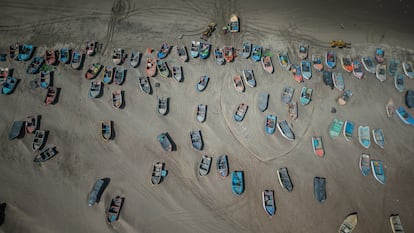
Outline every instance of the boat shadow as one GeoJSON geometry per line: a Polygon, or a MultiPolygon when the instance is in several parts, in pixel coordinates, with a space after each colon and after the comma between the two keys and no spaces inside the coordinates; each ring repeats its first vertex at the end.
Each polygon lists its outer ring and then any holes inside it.
{"type": "Polygon", "coordinates": [[[3,225],[5,218],[5,212],[7,204],[5,203],[1,203],[0,206],[0,226],[3,225]]]}
{"type": "Polygon", "coordinates": [[[111,134],[110,138],[107,140],[113,140],[116,136],[116,132],[113,121],[110,122],[111,126],[110,126],[112,131],[111,134]]]}
{"type": "Polygon", "coordinates": [[[124,109],[126,105],[125,96],[124,98],[125,94],[125,92],[123,89],[121,92],[122,103],[120,107],[118,108],[120,109],[124,109]]]}
{"type": "Polygon", "coordinates": [[[55,100],[50,104],[54,105],[58,103],[60,99],[61,88],[56,88],[56,96],[55,100]]]}
{"type": "Polygon", "coordinates": [[[37,123],[35,131],[39,129],[40,129],[42,117],[42,115],[37,115],[37,123]]]}
{"type": "Polygon", "coordinates": [[[166,133],[166,137],[167,137],[171,144],[171,149],[172,147],[171,151],[177,151],[177,145],[176,144],[171,137],[169,133],[166,133]]]}
{"type": "Polygon", "coordinates": [[[97,193],[97,197],[96,202],[99,203],[101,199],[102,195],[106,188],[109,184],[111,180],[111,179],[107,177],[102,179],[103,181],[102,188],[100,189],[98,195],[97,193]]]}

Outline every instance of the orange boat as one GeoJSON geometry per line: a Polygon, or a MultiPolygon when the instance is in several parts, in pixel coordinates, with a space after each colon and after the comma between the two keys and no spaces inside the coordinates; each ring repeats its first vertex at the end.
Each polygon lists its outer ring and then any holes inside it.
{"type": "Polygon", "coordinates": [[[48,90],[44,101],[46,105],[53,104],[55,102],[57,94],[57,88],[55,87],[48,87],[48,90]]]}
{"type": "Polygon", "coordinates": [[[274,70],[274,69],[271,58],[270,56],[265,56],[261,58],[262,65],[264,69],[267,73],[272,74],[274,70]]]}
{"type": "Polygon", "coordinates": [[[224,55],[223,53],[224,59],[228,62],[232,62],[234,58],[234,48],[231,46],[224,46],[223,49],[224,55]]]}
{"type": "Polygon", "coordinates": [[[45,55],[45,60],[46,64],[51,65],[57,64],[55,63],[57,62],[56,55],[56,51],[54,50],[46,50],[45,55]]]}
{"type": "Polygon", "coordinates": [[[30,134],[37,130],[38,124],[38,116],[36,115],[29,115],[31,116],[27,116],[26,119],[25,127],[26,133],[30,134]]]}
{"type": "Polygon", "coordinates": [[[156,74],[157,67],[156,63],[156,59],[151,58],[147,58],[146,61],[146,72],[147,76],[152,77],[154,77],[156,74]]]}
{"type": "Polygon", "coordinates": [[[348,55],[344,56],[342,56],[341,61],[342,66],[345,71],[347,72],[351,72],[353,71],[352,60],[350,56],[348,55]]]}
{"type": "Polygon", "coordinates": [[[299,83],[303,82],[303,79],[300,66],[296,65],[293,65],[292,68],[293,77],[295,81],[299,83]]]}
{"type": "Polygon", "coordinates": [[[323,157],[324,155],[324,147],[322,141],[322,137],[320,136],[313,136],[312,139],[312,145],[315,156],[316,154],[319,157],[323,157]]]}
{"type": "Polygon", "coordinates": [[[236,76],[233,79],[233,83],[236,90],[236,91],[241,92],[243,92],[245,89],[244,84],[240,75],[236,76]]]}

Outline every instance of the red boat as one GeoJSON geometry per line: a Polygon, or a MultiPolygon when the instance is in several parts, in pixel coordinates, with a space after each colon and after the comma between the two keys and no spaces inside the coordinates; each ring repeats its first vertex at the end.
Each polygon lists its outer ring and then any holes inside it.
{"type": "Polygon", "coordinates": [[[147,58],[146,63],[146,73],[148,77],[154,77],[156,73],[157,68],[156,61],[155,59],[151,58],[147,58]]]}
{"type": "Polygon", "coordinates": [[[34,132],[34,130],[35,132],[38,126],[38,116],[36,115],[31,115],[26,117],[26,121],[25,125],[26,133],[30,134],[34,132]]]}
{"type": "Polygon", "coordinates": [[[224,58],[226,61],[227,62],[232,62],[234,58],[234,48],[231,46],[224,46],[223,49],[224,55],[223,53],[224,58]]]}
{"type": "Polygon", "coordinates": [[[45,99],[45,101],[44,101],[46,105],[53,104],[55,102],[57,94],[57,88],[55,87],[48,87],[48,89],[45,99]]]}
{"type": "Polygon", "coordinates": [[[56,64],[57,60],[56,51],[54,50],[46,50],[45,55],[45,60],[46,64],[51,65],[52,65],[56,64]]]}

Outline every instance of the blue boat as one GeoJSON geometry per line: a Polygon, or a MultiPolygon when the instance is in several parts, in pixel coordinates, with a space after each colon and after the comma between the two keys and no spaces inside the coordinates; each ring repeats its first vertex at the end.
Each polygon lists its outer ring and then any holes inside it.
{"type": "Polygon", "coordinates": [[[381,48],[376,48],[375,55],[375,59],[377,63],[383,63],[384,61],[384,57],[385,53],[383,49],[381,48]]]}
{"type": "Polygon", "coordinates": [[[261,60],[263,49],[261,46],[257,45],[253,45],[252,52],[252,60],[257,62],[261,60]]]}
{"type": "Polygon", "coordinates": [[[282,69],[288,71],[291,69],[291,62],[288,55],[288,52],[282,52],[284,53],[280,53],[278,54],[279,62],[279,63],[282,69]]]}
{"type": "Polygon", "coordinates": [[[167,43],[163,43],[160,50],[158,51],[157,55],[158,59],[162,59],[166,57],[169,53],[171,46],[170,47],[167,43]]]}
{"type": "Polygon", "coordinates": [[[381,160],[371,160],[371,164],[372,172],[376,180],[382,184],[385,184],[386,179],[383,167],[383,164],[381,160]]]}
{"type": "Polygon", "coordinates": [[[199,54],[201,59],[205,59],[209,57],[210,53],[211,45],[208,43],[200,42],[199,54]]]}
{"type": "Polygon", "coordinates": [[[300,98],[300,103],[301,101],[302,105],[307,105],[311,101],[311,97],[312,95],[313,89],[305,87],[302,87],[300,98]]]}
{"type": "Polygon", "coordinates": [[[43,57],[35,56],[32,60],[28,67],[26,72],[29,74],[34,74],[38,73],[40,69],[44,64],[45,61],[43,57]]]}
{"type": "Polygon", "coordinates": [[[32,55],[34,50],[34,46],[33,45],[23,44],[23,45],[20,50],[18,56],[18,60],[21,61],[26,61],[30,59],[32,55]]]}
{"type": "Polygon", "coordinates": [[[276,206],[274,196],[274,190],[264,190],[262,193],[262,200],[263,208],[270,218],[271,217],[275,214],[276,210],[276,206]]]}
{"type": "Polygon", "coordinates": [[[269,115],[266,116],[265,128],[265,132],[270,135],[271,135],[275,132],[277,117],[274,115],[269,114],[269,115]]]}
{"type": "Polygon", "coordinates": [[[199,56],[200,42],[198,41],[192,41],[191,47],[190,50],[190,54],[192,58],[197,58],[199,56]]]}
{"type": "Polygon", "coordinates": [[[234,171],[231,173],[232,187],[232,191],[235,195],[239,195],[240,196],[244,191],[244,176],[243,171],[234,171]]]}
{"type": "Polygon", "coordinates": [[[1,93],[4,94],[11,94],[15,88],[17,84],[17,79],[13,77],[9,77],[11,76],[7,77],[7,78],[3,84],[3,86],[1,90],[1,93]]]}
{"type": "Polygon", "coordinates": [[[59,62],[61,62],[63,64],[67,64],[70,60],[71,52],[70,54],[70,49],[68,48],[61,48],[59,51],[59,62]]]}
{"type": "Polygon", "coordinates": [[[348,141],[352,140],[354,129],[355,125],[354,122],[347,120],[346,119],[343,129],[343,134],[346,140],[348,141]]]}
{"type": "Polygon", "coordinates": [[[392,58],[389,63],[388,70],[390,75],[393,76],[394,76],[398,69],[400,62],[399,60],[394,60],[396,59],[392,58]]]}
{"type": "Polygon", "coordinates": [[[403,108],[405,107],[400,106],[396,111],[396,113],[401,120],[406,124],[410,125],[414,125],[414,118],[403,108]]]}
{"type": "Polygon", "coordinates": [[[322,203],[323,202],[326,200],[326,179],[322,177],[314,177],[314,195],[317,200],[318,201],[322,203]]]}
{"type": "Polygon", "coordinates": [[[326,54],[326,64],[328,68],[332,69],[336,67],[336,56],[334,52],[332,51],[327,51],[326,54]]]}
{"type": "Polygon", "coordinates": [[[308,80],[312,77],[312,73],[311,64],[309,61],[301,61],[301,65],[302,75],[303,78],[308,80]]]}

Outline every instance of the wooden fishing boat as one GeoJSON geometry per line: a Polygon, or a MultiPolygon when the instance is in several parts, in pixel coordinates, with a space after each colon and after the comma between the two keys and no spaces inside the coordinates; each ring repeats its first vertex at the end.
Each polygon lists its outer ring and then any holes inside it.
{"type": "Polygon", "coordinates": [[[293,189],[293,184],[289,175],[288,170],[286,167],[282,167],[277,170],[278,179],[280,184],[283,189],[284,187],[287,191],[291,192],[293,189]]]}
{"type": "Polygon", "coordinates": [[[26,118],[25,125],[25,129],[26,133],[30,134],[35,132],[37,130],[38,126],[38,115],[28,115],[26,118]]]}
{"type": "Polygon", "coordinates": [[[405,232],[403,228],[403,226],[401,222],[400,218],[398,214],[394,214],[390,216],[390,222],[393,233],[403,233],[405,232]]]}
{"type": "Polygon", "coordinates": [[[80,51],[74,50],[72,51],[71,62],[71,67],[76,70],[79,70],[82,66],[84,59],[84,53],[80,51]]]}
{"type": "Polygon", "coordinates": [[[356,78],[361,79],[364,77],[364,72],[363,72],[361,63],[357,60],[354,60],[352,64],[353,70],[353,74],[356,78]]]}
{"type": "Polygon", "coordinates": [[[414,78],[414,74],[411,62],[403,62],[402,64],[403,70],[406,76],[410,78],[414,78]]]}
{"type": "Polygon", "coordinates": [[[281,99],[283,103],[288,104],[290,103],[294,94],[294,90],[295,90],[293,87],[289,86],[285,86],[281,95],[281,99]]]}
{"type": "Polygon", "coordinates": [[[47,89],[47,93],[44,101],[46,105],[53,104],[54,104],[55,101],[57,96],[57,88],[55,87],[50,87],[50,85],[47,89]]]}
{"type": "Polygon", "coordinates": [[[311,64],[309,61],[301,61],[301,63],[302,77],[307,80],[308,80],[312,77],[312,73],[311,64]]]}
{"type": "Polygon", "coordinates": [[[41,67],[44,65],[44,61],[45,62],[43,57],[35,56],[30,63],[26,71],[27,74],[35,74],[39,72],[41,67]]]}
{"type": "Polygon", "coordinates": [[[354,122],[347,120],[346,119],[343,129],[343,134],[346,140],[347,141],[351,141],[353,136],[355,126],[354,122]]]}
{"type": "Polygon", "coordinates": [[[373,62],[371,57],[370,56],[366,56],[362,58],[361,61],[364,67],[367,72],[375,74],[375,67],[376,69],[374,62],[373,62]]]}
{"type": "Polygon", "coordinates": [[[151,175],[151,182],[153,185],[157,185],[157,184],[161,183],[161,182],[166,175],[166,171],[164,169],[164,163],[160,162],[157,162],[153,164],[153,167],[151,175]]]}
{"type": "Polygon", "coordinates": [[[244,41],[242,47],[242,51],[241,56],[246,59],[248,59],[250,57],[252,50],[252,46],[251,42],[247,41],[244,41]]]}
{"type": "Polygon", "coordinates": [[[234,57],[234,50],[233,46],[224,46],[223,49],[223,55],[225,60],[229,63],[233,61],[234,57]]]}
{"type": "Polygon", "coordinates": [[[384,52],[383,48],[376,48],[375,55],[375,59],[377,63],[383,63],[384,61],[385,52],[384,52]]]}
{"type": "Polygon", "coordinates": [[[199,174],[200,176],[204,176],[208,175],[209,172],[211,167],[212,158],[206,155],[203,155],[200,162],[199,167],[199,174]]]}
{"type": "Polygon", "coordinates": [[[196,120],[201,123],[203,123],[205,120],[206,119],[207,105],[202,104],[198,104],[196,107],[196,120]]]}
{"type": "Polygon", "coordinates": [[[92,79],[96,77],[102,68],[102,65],[98,63],[93,63],[88,69],[85,74],[85,78],[88,79],[92,79]]]}
{"type": "Polygon", "coordinates": [[[294,141],[295,140],[295,136],[293,132],[289,126],[286,120],[279,122],[277,124],[278,131],[279,130],[283,137],[290,141],[294,141]]]}
{"type": "Polygon", "coordinates": [[[372,172],[375,178],[379,183],[384,184],[385,184],[386,178],[384,171],[383,164],[381,160],[371,160],[371,166],[372,172]]]}
{"type": "Polygon", "coordinates": [[[116,198],[111,199],[111,201],[107,212],[106,221],[110,224],[118,220],[122,207],[123,207],[124,197],[118,196],[114,197],[116,198]]]}
{"type": "Polygon", "coordinates": [[[359,142],[363,147],[367,149],[369,148],[371,143],[370,138],[370,131],[369,126],[359,126],[358,129],[358,134],[359,142]]]}
{"type": "Polygon", "coordinates": [[[110,66],[106,66],[103,73],[102,74],[102,80],[104,84],[110,84],[112,82],[114,74],[114,67],[110,66]]]}
{"type": "Polygon", "coordinates": [[[158,113],[162,115],[166,115],[168,113],[169,107],[169,97],[158,97],[158,102],[157,109],[158,113]]]}
{"type": "Polygon", "coordinates": [[[348,90],[345,90],[342,94],[337,100],[337,103],[340,105],[344,105],[349,101],[353,94],[352,91],[348,90]]]}
{"type": "Polygon", "coordinates": [[[193,148],[199,151],[203,149],[203,142],[200,130],[196,130],[194,131],[190,131],[190,137],[191,143],[193,148]]]}
{"type": "Polygon", "coordinates": [[[233,77],[233,83],[234,87],[236,90],[236,91],[241,93],[244,92],[245,89],[244,84],[240,75],[236,75],[238,76],[233,77]]]}
{"type": "Polygon", "coordinates": [[[94,80],[96,81],[91,81],[91,84],[89,90],[89,97],[93,98],[97,98],[101,95],[102,89],[102,82],[98,80],[94,80]]]}
{"type": "Polygon", "coordinates": [[[276,206],[274,196],[274,191],[272,190],[266,190],[262,191],[262,201],[263,207],[266,213],[269,217],[272,217],[274,215],[275,215],[276,210],[276,206]]]}
{"type": "Polygon", "coordinates": [[[302,60],[307,58],[308,56],[308,52],[309,46],[304,44],[300,44],[299,46],[298,55],[299,59],[301,59],[302,60]]]}
{"type": "Polygon", "coordinates": [[[244,191],[244,175],[243,171],[234,171],[231,173],[232,187],[232,192],[236,195],[240,196],[244,191]]]}
{"type": "Polygon", "coordinates": [[[112,139],[112,121],[101,121],[101,136],[104,141],[108,141],[108,140],[112,139]]]}
{"type": "Polygon", "coordinates": [[[311,101],[311,97],[312,95],[313,89],[305,87],[302,87],[300,98],[300,103],[301,101],[302,105],[307,105],[311,101]]]}
{"type": "Polygon", "coordinates": [[[282,69],[288,71],[291,69],[291,64],[288,54],[288,52],[282,52],[284,53],[280,53],[278,54],[279,62],[279,63],[282,69]]]}
{"type": "Polygon", "coordinates": [[[200,55],[199,54],[200,42],[198,41],[192,41],[191,47],[190,49],[190,53],[191,57],[196,58],[200,55]]]}
{"type": "Polygon", "coordinates": [[[95,54],[96,48],[96,44],[97,42],[92,40],[88,40],[87,42],[86,40],[86,45],[85,50],[87,55],[92,56],[95,54]]]}
{"type": "Polygon", "coordinates": [[[33,162],[44,162],[50,159],[56,155],[57,154],[56,147],[52,146],[54,147],[49,147],[45,149],[40,153],[34,157],[33,162]]]}
{"type": "Polygon", "coordinates": [[[146,75],[149,77],[154,77],[156,75],[157,67],[157,63],[156,59],[152,58],[147,58],[146,61],[146,75]]]}
{"type": "Polygon", "coordinates": [[[14,121],[11,128],[10,129],[8,136],[9,140],[12,140],[18,138],[22,135],[24,126],[25,126],[25,121],[14,121]]]}
{"type": "Polygon", "coordinates": [[[315,156],[316,154],[319,157],[323,157],[324,155],[324,148],[321,136],[313,136],[312,139],[312,145],[315,156]]]}
{"type": "Polygon", "coordinates": [[[342,73],[338,72],[334,72],[332,75],[334,85],[337,90],[342,91],[344,90],[345,86],[344,79],[342,73]]]}
{"type": "Polygon", "coordinates": [[[326,61],[325,59],[325,64],[326,64],[328,68],[332,69],[336,67],[336,54],[332,51],[327,51],[325,55],[326,61]]]}
{"type": "Polygon", "coordinates": [[[321,203],[325,201],[326,201],[326,179],[322,177],[314,177],[314,195],[317,201],[318,201],[321,203]]]}
{"type": "Polygon", "coordinates": [[[348,55],[346,55],[341,57],[341,64],[343,69],[347,72],[351,72],[353,71],[352,60],[350,56],[348,55]]]}
{"type": "Polygon", "coordinates": [[[400,73],[396,73],[394,76],[394,85],[396,89],[400,92],[403,92],[405,88],[405,80],[404,75],[400,73]]]}
{"type": "Polygon", "coordinates": [[[125,57],[124,50],[121,48],[117,48],[113,50],[112,59],[113,63],[116,65],[121,65],[123,62],[125,57]]]}
{"type": "Polygon", "coordinates": [[[161,46],[160,50],[157,53],[157,58],[160,59],[164,59],[169,53],[171,46],[166,43],[163,43],[161,46]]]}
{"type": "Polygon", "coordinates": [[[11,60],[18,60],[18,57],[20,46],[18,43],[17,43],[10,45],[8,48],[8,53],[11,60]]]}
{"type": "Polygon", "coordinates": [[[331,138],[335,138],[335,137],[339,136],[339,135],[342,130],[342,128],[344,124],[344,122],[335,118],[332,122],[329,130],[329,134],[331,138]]]}
{"type": "Polygon", "coordinates": [[[391,99],[393,98],[390,98],[387,103],[386,106],[386,111],[388,118],[390,118],[394,116],[396,111],[396,105],[395,105],[393,100],[391,99]]]}
{"type": "Polygon", "coordinates": [[[58,61],[63,64],[65,64],[69,63],[70,59],[71,53],[69,48],[61,48],[59,51],[58,61]]]}
{"type": "Polygon", "coordinates": [[[21,45],[23,46],[19,46],[19,52],[17,57],[19,61],[27,61],[32,57],[35,47],[32,45],[26,44],[21,45]]]}
{"type": "Polygon", "coordinates": [[[164,60],[156,60],[157,68],[159,73],[161,77],[168,78],[170,75],[170,70],[167,64],[164,60]]]}
{"type": "Polygon", "coordinates": [[[405,101],[404,101],[406,106],[409,108],[414,108],[414,90],[407,90],[405,96],[405,101]]]}
{"type": "Polygon", "coordinates": [[[8,76],[9,78],[9,69],[7,68],[1,68],[0,66],[0,85],[4,83],[2,82],[5,82],[7,78],[8,76]]]}
{"type": "Polygon", "coordinates": [[[290,102],[288,105],[288,114],[290,119],[292,120],[296,120],[298,116],[298,106],[296,101],[294,102],[290,102]]]}
{"type": "Polygon", "coordinates": [[[174,80],[178,81],[176,82],[181,82],[183,78],[182,71],[182,67],[180,66],[173,66],[173,76],[174,80]]]}
{"type": "Polygon", "coordinates": [[[371,169],[370,164],[370,155],[368,154],[362,153],[360,157],[359,163],[359,167],[363,176],[367,176],[369,173],[371,169]]]}
{"type": "Polygon", "coordinates": [[[123,67],[116,67],[114,73],[114,83],[118,85],[122,85],[125,79],[125,75],[126,71],[123,67]]]}
{"type": "Polygon", "coordinates": [[[410,125],[414,125],[414,118],[401,106],[396,109],[396,114],[401,120],[402,121],[406,124],[410,125]]]}
{"type": "Polygon", "coordinates": [[[383,130],[379,128],[378,129],[374,129],[372,130],[372,134],[374,141],[379,147],[383,149],[385,144],[385,139],[384,137],[383,130]]]}
{"type": "Polygon", "coordinates": [[[158,135],[157,138],[158,141],[164,150],[168,152],[171,152],[173,148],[172,143],[171,141],[168,133],[162,133],[158,135]]]}
{"type": "Polygon", "coordinates": [[[355,213],[353,214],[351,214],[346,217],[340,227],[338,232],[341,233],[351,233],[356,226],[357,224],[357,214],[355,213]]]}
{"type": "Polygon", "coordinates": [[[242,103],[238,105],[234,114],[234,120],[238,122],[244,121],[243,120],[244,118],[248,108],[248,105],[246,104],[242,103]]]}
{"type": "Polygon", "coordinates": [[[400,62],[400,61],[393,58],[392,58],[389,63],[388,70],[390,75],[393,76],[395,75],[398,70],[398,69],[400,62]]]}
{"type": "Polygon", "coordinates": [[[274,70],[274,69],[271,58],[270,56],[263,56],[261,59],[262,66],[265,71],[270,74],[272,74],[274,70]]]}
{"type": "Polygon", "coordinates": [[[48,88],[50,85],[52,81],[53,73],[52,71],[48,73],[42,72],[41,73],[39,86],[44,89],[48,88]]]}
{"type": "Polygon", "coordinates": [[[235,32],[239,32],[240,31],[239,20],[238,16],[234,14],[232,14],[230,18],[230,22],[229,25],[230,29],[229,31],[233,33],[235,32]]]}
{"type": "Polygon", "coordinates": [[[263,47],[258,45],[253,45],[252,48],[252,53],[251,57],[253,61],[257,62],[261,60],[263,49],[263,47]]]}
{"type": "Polygon", "coordinates": [[[47,131],[43,130],[36,130],[35,133],[34,138],[32,143],[32,147],[33,151],[35,151],[40,150],[43,146],[45,142],[45,140],[47,136],[47,131]]]}
{"type": "Polygon", "coordinates": [[[269,114],[266,116],[265,125],[265,132],[270,135],[272,135],[275,131],[276,126],[277,122],[277,117],[274,115],[269,114]]]}
{"type": "Polygon", "coordinates": [[[141,56],[141,53],[136,50],[132,49],[134,50],[131,50],[131,55],[129,61],[130,65],[132,68],[136,68],[139,64],[141,56]]]}
{"type": "Polygon", "coordinates": [[[57,58],[56,51],[54,50],[46,50],[45,53],[45,63],[48,65],[55,65],[57,62],[57,58]]]}
{"type": "Polygon", "coordinates": [[[147,77],[139,77],[139,86],[141,90],[142,91],[147,94],[151,94],[151,86],[149,80],[149,78],[147,77]]]}
{"type": "Polygon", "coordinates": [[[208,58],[210,54],[211,44],[204,42],[200,42],[200,44],[199,55],[201,59],[206,59],[208,58]]]}
{"type": "Polygon", "coordinates": [[[105,178],[103,179],[98,179],[95,183],[91,191],[88,195],[88,206],[92,206],[97,202],[99,201],[103,192],[107,185],[107,182],[105,178]]]}
{"type": "Polygon", "coordinates": [[[228,160],[227,155],[220,155],[219,157],[218,155],[216,162],[217,166],[217,170],[218,170],[220,176],[223,177],[223,178],[228,176],[229,171],[228,160]]]}
{"type": "Polygon", "coordinates": [[[187,62],[188,60],[188,55],[186,46],[176,46],[176,48],[179,59],[180,60],[183,62],[187,62]]]}
{"type": "Polygon", "coordinates": [[[1,93],[5,95],[10,94],[14,91],[18,82],[19,81],[15,78],[10,76],[6,78],[2,85],[1,92],[1,93]]]}
{"type": "Polygon", "coordinates": [[[209,79],[209,77],[205,75],[201,76],[197,84],[196,85],[196,89],[199,93],[200,92],[204,91],[207,86],[209,79]]]}
{"type": "Polygon", "coordinates": [[[385,81],[386,79],[386,65],[384,64],[378,64],[376,67],[376,78],[381,82],[385,81]]]}
{"type": "Polygon", "coordinates": [[[243,75],[243,77],[247,85],[251,87],[255,87],[256,85],[256,80],[252,69],[244,69],[242,73],[243,75]]]}
{"type": "Polygon", "coordinates": [[[321,70],[322,72],[323,68],[322,55],[318,54],[313,54],[312,57],[312,61],[314,69],[320,72],[321,70]]]}
{"type": "Polygon", "coordinates": [[[123,94],[122,96],[123,92],[120,90],[115,90],[113,91],[112,92],[112,104],[115,109],[119,109],[122,106],[123,102],[123,94]]]}
{"type": "Polygon", "coordinates": [[[301,67],[298,65],[293,65],[292,68],[293,79],[298,83],[304,82],[303,81],[302,73],[301,71],[301,67]]]}
{"type": "Polygon", "coordinates": [[[216,48],[214,53],[215,57],[215,60],[218,65],[222,65],[224,64],[226,60],[225,61],[224,56],[222,50],[220,48],[216,48]]]}
{"type": "Polygon", "coordinates": [[[258,108],[261,112],[263,112],[267,109],[268,105],[269,95],[268,93],[259,93],[258,96],[257,104],[258,108]]]}

